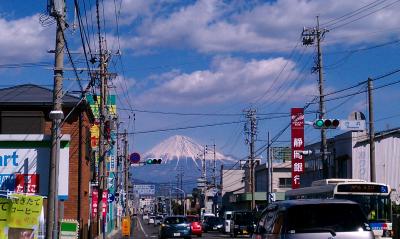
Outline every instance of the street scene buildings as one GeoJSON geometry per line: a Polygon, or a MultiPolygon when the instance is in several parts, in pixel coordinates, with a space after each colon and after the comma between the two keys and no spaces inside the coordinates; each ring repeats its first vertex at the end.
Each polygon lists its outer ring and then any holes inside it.
{"type": "Polygon", "coordinates": [[[41,2],[27,1],[2,1],[0,8],[0,238],[93,239],[124,238],[225,238],[229,237],[270,238],[302,235],[308,238],[400,238],[400,166],[399,81],[400,1],[396,0],[299,0],[243,1],[199,0],[190,1],[112,0],[50,0],[41,2]]]}

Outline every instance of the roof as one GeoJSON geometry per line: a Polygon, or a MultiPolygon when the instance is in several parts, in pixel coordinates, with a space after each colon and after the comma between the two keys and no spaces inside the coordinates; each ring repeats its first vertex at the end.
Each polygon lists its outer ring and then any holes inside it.
{"type": "Polygon", "coordinates": [[[348,200],[338,199],[294,199],[296,200],[291,200],[277,201],[276,204],[279,204],[288,207],[300,205],[314,205],[319,204],[317,205],[324,204],[357,204],[356,202],[348,200]]]}
{"type": "MultiPolygon", "coordinates": [[[[393,135],[399,135],[400,133],[400,128],[398,127],[396,128],[390,129],[378,132],[375,132],[375,140],[376,142],[379,138],[380,139],[393,135]]],[[[358,141],[357,143],[369,143],[369,137],[367,137],[363,139],[358,141]]]]}
{"type": "MultiPolygon", "coordinates": [[[[0,89],[0,106],[14,106],[18,105],[29,106],[53,106],[53,90],[47,88],[32,84],[24,84],[6,88],[0,89]]],[[[69,94],[65,94],[62,99],[62,104],[65,106],[75,106],[80,100],[80,98],[69,94]]]]}

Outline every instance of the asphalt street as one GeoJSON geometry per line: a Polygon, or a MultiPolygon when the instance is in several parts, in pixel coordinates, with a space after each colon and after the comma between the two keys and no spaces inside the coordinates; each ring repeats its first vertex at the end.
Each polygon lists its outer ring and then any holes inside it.
{"type": "MultiPolygon", "coordinates": [[[[138,217],[134,217],[131,224],[131,236],[129,237],[122,237],[122,235],[118,235],[114,238],[128,239],[132,238],[137,239],[154,238],[158,238],[158,226],[154,226],[153,224],[147,224],[147,221],[144,221],[139,215],[138,217]]],[[[221,238],[230,238],[230,236],[217,232],[210,232],[206,233],[203,233],[202,237],[193,236],[193,238],[206,239],[210,238],[214,239],[221,238]]],[[[239,236],[236,238],[249,238],[249,236],[239,236]]]]}

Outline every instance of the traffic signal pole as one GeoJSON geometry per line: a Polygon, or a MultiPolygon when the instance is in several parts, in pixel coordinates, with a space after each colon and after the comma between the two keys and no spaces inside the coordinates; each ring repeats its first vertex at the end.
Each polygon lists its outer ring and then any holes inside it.
{"type": "MultiPolygon", "coordinates": [[[[317,44],[318,64],[317,66],[319,75],[319,95],[320,93],[319,99],[320,97],[319,112],[320,112],[319,117],[320,119],[324,119],[326,111],[325,110],[324,89],[323,67],[322,62],[321,36],[321,31],[319,25],[319,18],[317,15],[317,30],[316,28],[317,44]]],[[[328,167],[327,156],[327,148],[326,129],[322,127],[321,132],[321,155],[323,166],[323,178],[325,179],[329,177],[328,167]]]]}
{"type": "MultiPolygon", "coordinates": [[[[317,15],[317,27],[312,28],[304,29],[302,34],[303,38],[303,45],[310,45],[314,44],[314,38],[316,38],[317,50],[317,65],[314,70],[318,71],[319,99],[319,119],[324,119],[326,114],[324,94],[324,84],[323,71],[322,54],[321,41],[324,35],[328,30],[324,29],[320,29],[319,22],[319,18],[317,15]]],[[[321,129],[321,144],[320,149],[323,168],[323,178],[328,178],[329,176],[327,154],[327,150],[328,152],[327,145],[326,130],[323,126],[321,129]]]]}

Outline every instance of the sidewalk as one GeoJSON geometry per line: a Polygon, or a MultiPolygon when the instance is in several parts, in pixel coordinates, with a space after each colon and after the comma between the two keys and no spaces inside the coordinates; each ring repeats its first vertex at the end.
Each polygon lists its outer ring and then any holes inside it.
{"type": "Polygon", "coordinates": [[[121,235],[121,229],[117,228],[119,229],[115,229],[107,235],[107,237],[108,239],[119,238],[121,235]]]}

